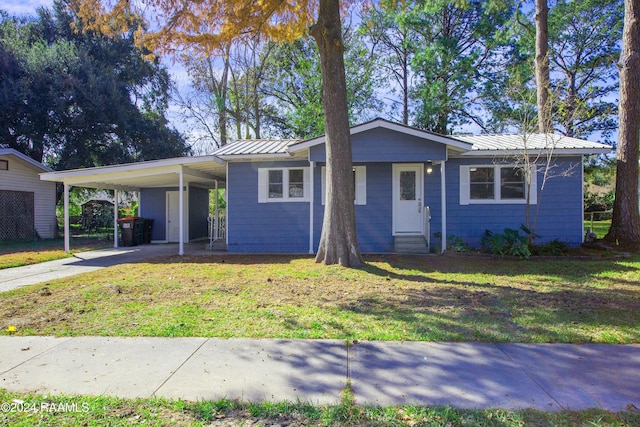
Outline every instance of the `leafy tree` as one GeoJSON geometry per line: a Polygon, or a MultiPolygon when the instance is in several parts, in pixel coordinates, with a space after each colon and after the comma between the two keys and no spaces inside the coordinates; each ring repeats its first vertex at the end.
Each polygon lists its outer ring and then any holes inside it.
{"type": "Polygon", "coordinates": [[[415,33],[416,46],[412,66],[416,81],[415,96],[418,101],[416,126],[432,131],[444,134],[451,133],[454,128],[472,122],[482,126],[482,117],[473,110],[477,102],[478,88],[484,81],[493,79],[497,58],[494,54],[493,42],[500,39],[495,36],[501,31],[514,9],[506,2],[497,7],[493,2],[478,0],[459,2],[447,0],[418,0],[417,6],[408,10],[402,21],[415,33]]]}
{"type": "MultiPolygon", "coordinates": [[[[359,31],[368,37],[372,45],[372,49],[379,56],[381,65],[385,71],[385,77],[391,78],[397,86],[401,99],[401,122],[408,126],[410,118],[410,108],[413,104],[411,97],[411,65],[417,44],[416,35],[404,21],[410,14],[410,9],[416,6],[414,1],[404,1],[382,0],[377,7],[369,7],[362,18],[363,23],[359,31]]],[[[395,88],[391,87],[390,91],[395,93],[395,88]]]]}
{"type": "Polygon", "coordinates": [[[550,59],[553,71],[560,76],[551,79],[552,90],[556,95],[553,100],[559,132],[571,137],[585,137],[595,131],[610,131],[618,128],[614,116],[616,111],[615,104],[604,99],[617,91],[618,81],[615,63],[619,57],[624,11],[622,0],[584,0],[580,2],[561,0],[554,7],[549,23],[550,59]]]}
{"type": "Polygon", "coordinates": [[[39,161],[45,161],[55,168],[62,169],[84,167],[184,155],[188,150],[181,135],[169,127],[165,115],[168,105],[169,76],[166,70],[155,63],[142,60],[142,51],[134,46],[133,30],[113,40],[90,32],[75,33],[70,24],[81,25],[65,3],[57,2],[52,10],[40,9],[36,19],[9,18],[6,14],[0,24],[1,39],[0,44],[2,81],[1,101],[9,113],[0,117],[0,125],[5,143],[39,161]]]}
{"type": "MultiPolygon", "coordinates": [[[[272,100],[276,108],[270,121],[278,126],[280,132],[286,137],[305,138],[316,137],[325,133],[323,114],[323,104],[321,70],[317,46],[308,39],[302,39],[289,43],[284,43],[274,47],[270,54],[261,91],[272,100]]],[[[346,73],[349,77],[346,81],[349,118],[351,125],[362,122],[370,118],[370,112],[381,110],[381,103],[376,97],[374,92],[379,79],[375,60],[359,35],[347,28],[342,32],[345,46],[345,63],[346,73]]]]}
{"type": "MultiPolygon", "coordinates": [[[[356,238],[353,198],[355,190],[352,185],[342,185],[351,181],[352,169],[351,149],[342,35],[339,0],[312,0],[293,2],[283,2],[279,0],[266,0],[258,2],[247,0],[225,0],[183,1],[178,8],[173,0],[158,0],[147,5],[156,9],[158,30],[150,33],[137,32],[148,46],[162,47],[166,52],[194,44],[212,48],[219,47],[243,34],[261,34],[273,40],[290,41],[299,38],[307,31],[314,37],[318,46],[322,67],[327,156],[327,195],[323,227],[316,261],[355,267],[363,264],[356,238]]],[[[99,29],[111,35],[133,26],[131,11],[136,5],[127,0],[119,0],[105,8],[100,0],[73,0],[78,2],[79,14],[91,30],[99,29]]]]}
{"type": "Polygon", "coordinates": [[[587,0],[579,2],[558,0],[548,12],[548,50],[546,56],[549,62],[549,86],[546,90],[536,85],[546,78],[537,78],[535,66],[540,57],[536,57],[536,39],[535,14],[525,12],[529,9],[523,5],[514,16],[518,25],[512,26],[508,36],[512,41],[505,45],[506,72],[484,92],[485,102],[491,115],[490,125],[491,131],[503,131],[515,122],[520,110],[537,109],[539,132],[541,120],[551,120],[552,124],[545,126],[549,132],[555,130],[565,135],[584,138],[597,131],[604,132],[604,138],[616,128],[615,105],[608,100],[616,91],[618,82],[615,61],[619,54],[619,42],[621,35],[622,15],[621,0],[587,0]],[[538,102],[541,94],[547,107],[541,107],[538,102]],[[530,99],[530,93],[534,93],[534,102],[529,105],[525,100],[530,99]]]}
{"type": "Polygon", "coordinates": [[[620,71],[619,130],[617,149],[616,172],[616,187],[612,223],[605,239],[626,246],[631,246],[637,248],[640,240],[640,218],[638,202],[638,177],[640,125],[640,72],[640,2],[636,0],[625,0],[625,9],[621,56],[618,64],[620,71]]]}

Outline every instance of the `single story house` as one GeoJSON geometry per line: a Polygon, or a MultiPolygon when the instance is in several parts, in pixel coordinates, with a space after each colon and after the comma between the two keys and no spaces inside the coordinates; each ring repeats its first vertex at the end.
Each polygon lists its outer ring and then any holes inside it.
{"type": "MultiPolygon", "coordinates": [[[[559,240],[576,246],[583,241],[583,159],[585,155],[611,152],[611,146],[557,135],[512,135],[444,136],[381,119],[377,119],[351,128],[353,181],[344,185],[355,185],[355,212],[359,245],[362,252],[420,252],[446,249],[446,236],[455,236],[471,246],[479,246],[486,229],[501,233],[505,227],[518,229],[526,220],[527,210],[537,218],[536,232],[541,241],[559,240]]],[[[308,140],[242,140],[224,146],[209,155],[43,174],[41,179],[64,182],[66,188],[72,185],[139,191],[140,216],[156,220],[151,241],[162,242],[180,241],[180,254],[183,242],[207,238],[208,188],[226,188],[226,249],[231,252],[267,252],[314,253],[319,245],[325,199],[326,152],[324,136],[308,140]]]]}
{"type": "Polygon", "coordinates": [[[54,238],[56,233],[56,183],[39,180],[39,174],[45,172],[52,172],[50,168],[11,148],[0,148],[0,240],[28,240],[36,238],[54,238]]]}

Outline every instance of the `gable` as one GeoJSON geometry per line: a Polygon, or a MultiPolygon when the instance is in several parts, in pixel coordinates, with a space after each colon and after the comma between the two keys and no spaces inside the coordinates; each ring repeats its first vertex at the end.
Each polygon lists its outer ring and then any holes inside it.
{"type": "MultiPolygon", "coordinates": [[[[394,130],[379,127],[351,135],[353,162],[391,162],[430,161],[447,160],[447,148],[445,144],[413,135],[398,132],[394,130]]],[[[326,145],[322,143],[309,148],[311,161],[326,162],[326,145]]]]}

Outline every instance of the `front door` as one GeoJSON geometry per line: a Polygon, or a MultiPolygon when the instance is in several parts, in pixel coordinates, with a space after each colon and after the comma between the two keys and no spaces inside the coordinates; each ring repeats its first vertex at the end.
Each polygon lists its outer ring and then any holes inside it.
{"type": "Polygon", "coordinates": [[[393,164],[393,230],[394,234],[417,235],[423,234],[424,227],[423,214],[423,184],[424,180],[423,175],[423,164],[393,164]]]}
{"type": "Polygon", "coordinates": [[[179,242],[180,225],[179,216],[179,191],[168,191],[166,194],[167,205],[166,209],[167,227],[167,242],[179,242]]]}

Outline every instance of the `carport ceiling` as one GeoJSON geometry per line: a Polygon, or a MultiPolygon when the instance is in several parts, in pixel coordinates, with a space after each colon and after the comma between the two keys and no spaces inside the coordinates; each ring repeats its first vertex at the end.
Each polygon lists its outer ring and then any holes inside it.
{"type": "MultiPolygon", "coordinates": [[[[181,170],[185,184],[194,184],[212,189],[216,180],[222,183],[226,182],[226,168],[224,162],[214,156],[199,156],[197,157],[184,157],[108,166],[44,173],[40,175],[42,180],[60,182],[73,186],[104,189],[115,189],[129,191],[138,191],[142,188],[175,187],[179,186],[179,174],[181,170]]],[[[220,187],[224,187],[223,183],[220,187]]]]}

